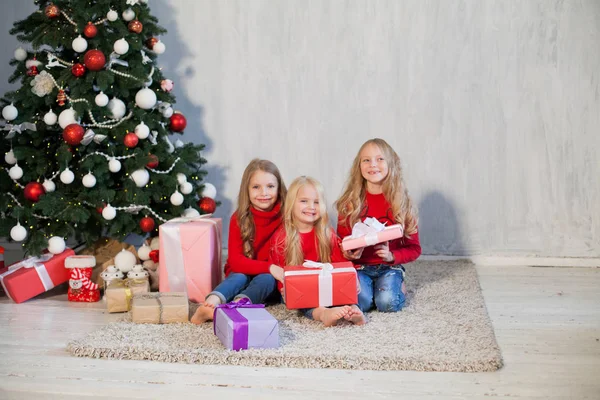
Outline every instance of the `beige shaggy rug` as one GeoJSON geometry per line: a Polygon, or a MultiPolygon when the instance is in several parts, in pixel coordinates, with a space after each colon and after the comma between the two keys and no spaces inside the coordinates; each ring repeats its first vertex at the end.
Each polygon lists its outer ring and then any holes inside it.
{"type": "Polygon", "coordinates": [[[474,265],[466,261],[419,261],[407,265],[408,302],[404,309],[397,313],[368,312],[369,323],[363,326],[354,326],[346,322],[328,329],[278,304],[267,308],[280,323],[280,349],[254,349],[237,352],[225,349],[213,332],[212,323],[197,326],[190,323],[161,325],[135,324],[127,321],[128,315],[124,314],[124,321],[113,323],[68,344],[68,351],[77,356],[98,358],[152,360],[164,362],[279,367],[381,370],[449,371],[468,372],[493,371],[502,367],[502,358],[485,306],[474,265]]]}

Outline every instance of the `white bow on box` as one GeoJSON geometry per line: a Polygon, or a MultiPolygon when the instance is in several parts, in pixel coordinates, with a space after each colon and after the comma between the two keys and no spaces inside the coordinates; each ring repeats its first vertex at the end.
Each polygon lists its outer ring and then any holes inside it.
{"type": "Polygon", "coordinates": [[[34,268],[36,271],[46,291],[50,290],[55,286],[46,269],[44,263],[52,258],[54,254],[49,253],[36,257],[30,257],[8,267],[7,271],[0,275],[0,281],[7,296],[12,299],[4,283],[4,278],[22,268],[34,268]]]}
{"type": "Polygon", "coordinates": [[[379,242],[377,234],[382,231],[386,229],[385,225],[374,218],[368,217],[362,222],[357,222],[353,227],[351,235],[344,238],[344,240],[348,240],[363,237],[366,243],[366,246],[371,246],[379,242]]]}

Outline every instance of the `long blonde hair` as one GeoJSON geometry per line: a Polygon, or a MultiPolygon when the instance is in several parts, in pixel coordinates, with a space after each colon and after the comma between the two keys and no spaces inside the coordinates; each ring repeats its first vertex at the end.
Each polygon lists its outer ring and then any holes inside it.
{"type": "Polygon", "coordinates": [[[378,138],[367,140],[360,148],[353,162],[347,182],[343,193],[336,203],[340,223],[351,228],[359,220],[365,203],[367,182],[361,174],[361,153],[368,145],[375,145],[382,151],[388,166],[388,173],[383,182],[383,194],[391,207],[394,219],[396,223],[403,225],[405,233],[408,237],[417,231],[418,218],[417,212],[413,207],[412,201],[405,186],[401,164],[399,157],[393,149],[385,140],[378,138]]]}
{"type": "Polygon", "coordinates": [[[314,187],[318,194],[319,200],[319,209],[320,217],[315,223],[314,228],[318,251],[319,259],[312,261],[330,262],[332,249],[331,240],[333,232],[329,224],[324,189],[320,182],[313,178],[305,176],[302,176],[295,179],[290,185],[285,202],[283,216],[283,226],[285,230],[285,243],[279,243],[280,246],[283,245],[285,250],[285,259],[286,265],[300,265],[304,262],[304,258],[298,229],[295,224],[295,218],[293,214],[293,209],[300,189],[306,185],[310,185],[314,187]]]}
{"type": "Polygon", "coordinates": [[[240,228],[243,247],[243,252],[246,257],[253,259],[255,255],[253,245],[255,233],[255,226],[253,216],[251,210],[251,203],[249,193],[249,189],[250,181],[255,172],[262,171],[274,175],[277,180],[278,188],[278,201],[282,203],[280,213],[283,208],[283,203],[286,197],[287,191],[279,170],[275,164],[267,160],[253,159],[246,168],[243,174],[238,197],[238,205],[236,210],[238,222],[240,228]]]}

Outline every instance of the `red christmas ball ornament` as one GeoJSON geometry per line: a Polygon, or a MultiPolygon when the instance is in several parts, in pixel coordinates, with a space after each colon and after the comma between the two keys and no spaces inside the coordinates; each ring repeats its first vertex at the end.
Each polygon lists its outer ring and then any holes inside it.
{"type": "Polygon", "coordinates": [[[129,31],[130,31],[137,34],[141,33],[143,28],[143,24],[138,20],[133,20],[129,22],[128,27],[129,31]]]}
{"type": "Polygon", "coordinates": [[[139,139],[135,133],[127,133],[124,138],[124,145],[129,148],[132,148],[138,145],[139,139]]]}
{"type": "Polygon", "coordinates": [[[30,182],[25,186],[24,191],[24,197],[28,200],[34,202],[38,202],[41,196],[45,194],[46,192],[42,184],[38,182],[30,182]]]}
{"type": "Polygon", "coordinates": [[[180,113],[174,113],[170,118],[170,130],[176,132],[182,132],[186,127],[187,123],[186,119],[184,115],[180,113]]]}
{"type": "Polygon", "coordinates": [[[52,4],[51,4],[46,7],[44,12],[47,17],[52,19],[58,17],[60,14],[60,10],[56,5],[52,4]]]}
{"type": "Polygon", "coordinates": [[[85,131],[83,127],[76,123],[73,123],[66,126],[63,131],[63,138],[65,142],[72,146],[76,146],[80,144],[84,136],[85,131]]]}
{"type": "Polygon", "coordinates": [[[33,65],[29,70],[28,68],[27,75],[30,76],[35,76],[39,74],[37,66],[33,65]]]}
{"type": "Polygon", "coordinates": [[[214,199],[208,197],[204,197],[199,201],[198,205],[201,210],[205,213],[213,213],[216,209],[216,203],[214,199]]]}
{"type": "Polygon", "coordinates": [[[149,49],[153,49],[154,45],[160,40],[156,39],[158,38],[152,37],[146,41],[146,45],[149,49]]]}
{"type": "Polygon", "coordinates": [[[142,231],[147,233],[153,231],[155,226],[155,222],[152,218],[148,217],[145,217],[141,219],[139,224],[140,228],[142,231]]]}
{"type": "Polygon", "coordinates": [[[145,165],[149,168],[151,168],[153,169],[159,166],[159,160],[157,156],[152,154],[150,154],[148,163],[145,165]]]}
{"type": "Polygon", "coordinates": [[[86,68],[83,64],[79,63],[77,63],[72,66],[72,74],[76,77],[81,77],[85,74],[86,70],[86,68]]]}
{"type": "Polygon", "coordinates": [[[83,31],[84,36],[85,36],[88,38],[92,38],[96,36],[98,32],[98,30],[96,26],[90,22],[88,22],[83,31]]]}
{"type": "Polygon", "coordinates": [[[93,49],[86,52],[84,56],[84,63],[87,68],[92,71],[98,71],[102,69],[106,63],[106,59],[104,55],[101,51],[96,49],[93,49]]]}

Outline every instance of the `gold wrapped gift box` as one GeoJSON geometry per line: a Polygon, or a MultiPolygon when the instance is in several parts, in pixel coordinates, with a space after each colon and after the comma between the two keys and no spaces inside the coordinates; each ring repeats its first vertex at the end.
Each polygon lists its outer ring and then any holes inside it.
{"type": "Polygon", "coordinates": [[[135,323],[145,323],[160,324],[184,322],[188,322],[189,318],[189,304],[187,294],[182,292],[163,292],[161,293],[156,293],[138,294],[133,297],[131,311],[132,321],[135,323]]]}
{"type": "Polygon", "coordinates": [[[123,279],[113,280],[107,287],[105,291],[105,297],[108,313],[122,312],[126,312],[130,310],[131,306],[131,301],[134,295],[148,293],[150,289],[149,282],[147,278],[143,279],[123,279]]]}

